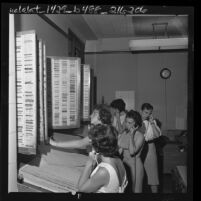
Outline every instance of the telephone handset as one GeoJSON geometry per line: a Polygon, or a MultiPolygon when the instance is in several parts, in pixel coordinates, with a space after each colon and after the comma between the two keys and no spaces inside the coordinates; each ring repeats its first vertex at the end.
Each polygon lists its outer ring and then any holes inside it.
{"type": "Polygon", "coordinates": [[[135,123],[133,129],[136,130],[137,130],[139,126],[135,123]]]}
{"type": "Polygon", "coordinates": [[[149,121],[153,121],[154,120],[153,115],[151,115],[147,117],[146,120],[149,121]]]}
{"type": "Polygon", "coordinates": [[[89,155],[92,159],[96,161],[97,165],[101,162],[101,160],[99,154],[100,153],[98,153],[94,150],[92,150],[89,154],[89,155]]]}
{"type": "Polygon", "coordinates": [[[127,134],[128,133],[131,132],[131,133],[136,130],[137,130],[139,126],[135,123],[134,126],[129,129],[126,129],[127,134]]]}

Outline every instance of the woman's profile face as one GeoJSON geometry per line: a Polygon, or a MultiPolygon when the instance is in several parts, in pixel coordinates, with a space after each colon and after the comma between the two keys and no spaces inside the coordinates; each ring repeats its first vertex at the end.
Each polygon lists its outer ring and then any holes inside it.
{"type": "Polygon", "coordinates": [[[99,111],[98,110],[94,110],[92,114],[90,116],[91,120],[91,124],[96,125],[101,123],[99,115],[99,111]]]}
{"type": "Polygon", "coordinates": [[[126,129],[129,130],[134,127],[135,121],[131,118],[127,117],[126,120],[126,129]]]}

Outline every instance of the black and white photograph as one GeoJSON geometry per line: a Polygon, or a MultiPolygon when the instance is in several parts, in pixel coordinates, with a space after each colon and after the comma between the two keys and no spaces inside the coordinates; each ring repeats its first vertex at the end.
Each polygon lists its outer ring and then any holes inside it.
{"type": "Polygon", "coordinates": [[[96,193],[98,198],[100,194],[122,194],[131,198],[136,196],[173,196],[164,200],[177,200],[174,195],[187,197],[190,201],[193,188],[193,156],[192,152],[193,140],[193,90],[194,56],[194,6],[103,5],[41,4],[13,4],[5,3],[1,5],[7,10],[7,20],[2,20],[1,32],[5,31],[6,38],[1,38],[3,45],[1,76],[1,125],[2,129],[1,138],[1,147],[3,151],[0,163],[6,165],[0,169],[8,173],[3,173],[7,183],[0,183],[6,192],[2,193],[5,197],[11,195],[27,195],[44,194],[57,199],[56,195],[65,195],[77,199],[96,193]]]}

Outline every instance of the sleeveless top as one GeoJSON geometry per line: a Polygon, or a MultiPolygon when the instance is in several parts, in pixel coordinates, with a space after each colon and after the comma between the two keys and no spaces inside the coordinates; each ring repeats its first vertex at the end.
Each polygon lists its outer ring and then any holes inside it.
{"type": "Polygon", "coordinates": [[[123,181],[121,186],[120,187],[119,181],[116,170],[115,170],[113,166],[108,163],[102,162],[92,171],[90,178],[91,177],[96,173],[100,166],[106,168],[109,173],[110,177],[109,178],[109,183],[106,185],[101,187],[97,192],[98,193],[123,193],[126,187],[128,182],[127,179],[126,172],[123,181]]]}

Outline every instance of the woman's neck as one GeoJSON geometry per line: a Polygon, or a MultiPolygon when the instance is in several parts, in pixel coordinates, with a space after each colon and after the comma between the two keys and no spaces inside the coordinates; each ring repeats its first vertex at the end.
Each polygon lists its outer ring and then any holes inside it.
{"type": "Polygon", "coordinates": [[[101,161],[103,162],[110,163],[111,161],[111,157],[106,157],[102,155],[101,156],[101,161]]]}

